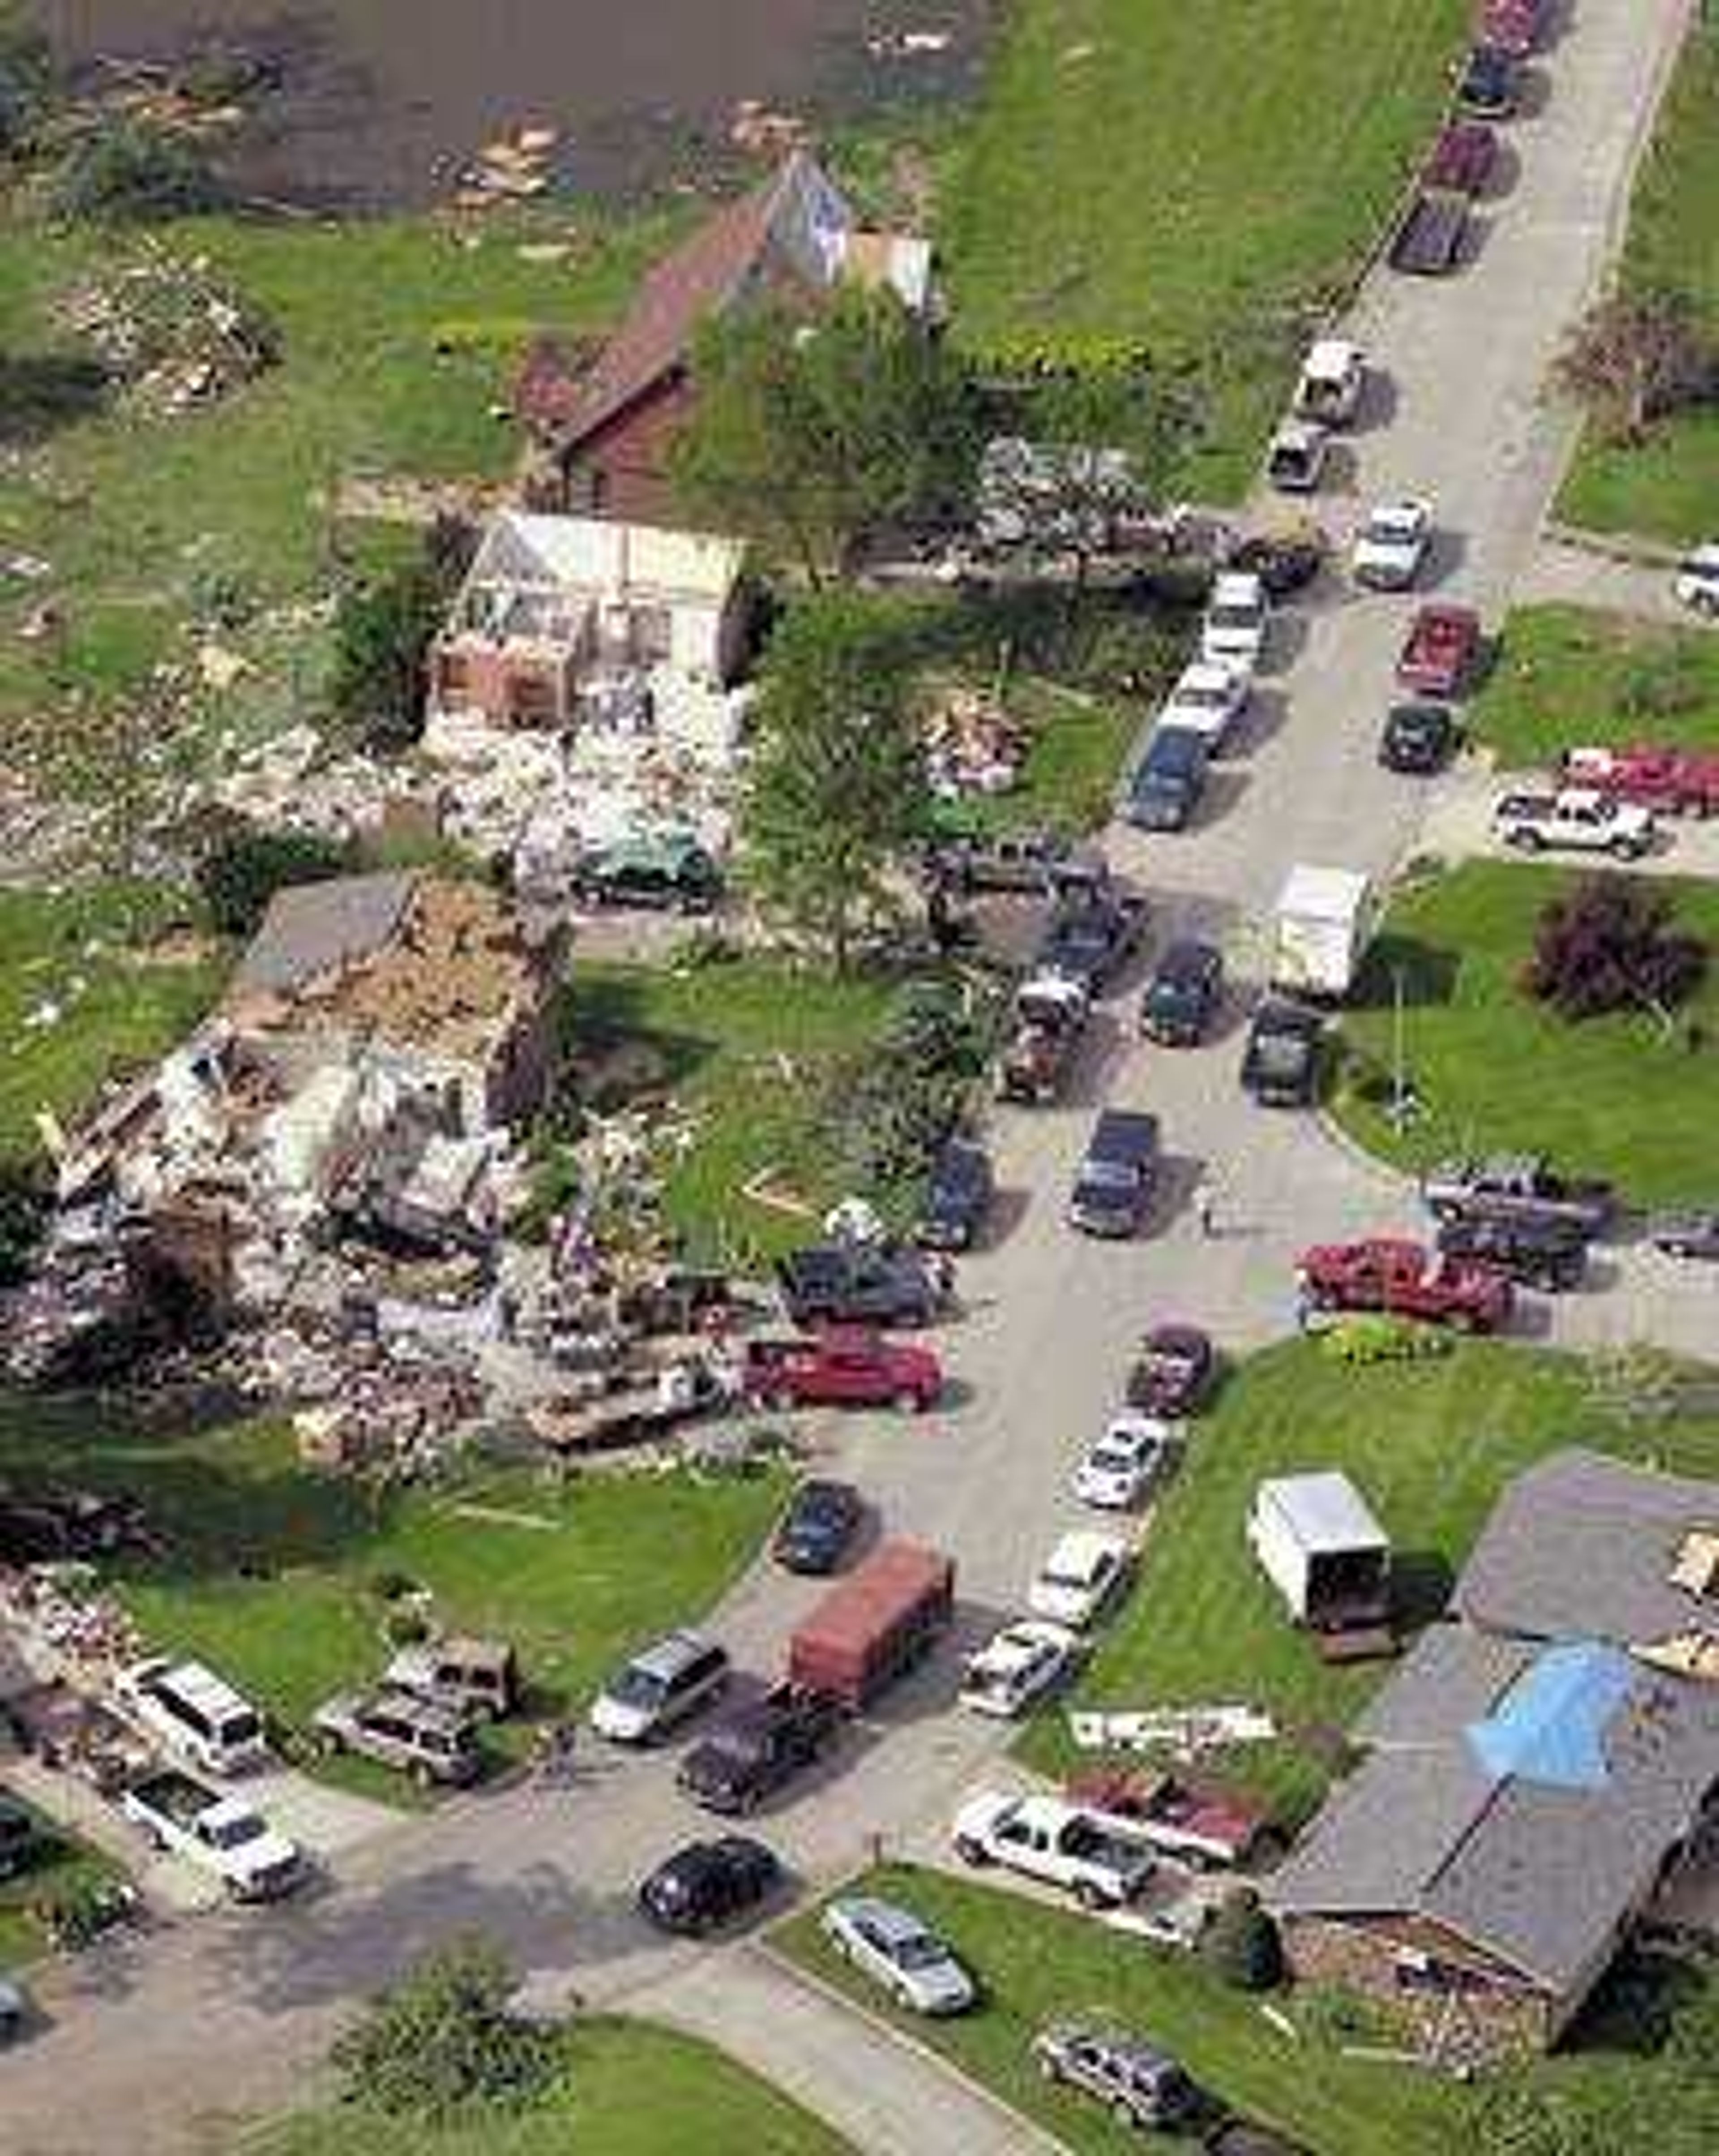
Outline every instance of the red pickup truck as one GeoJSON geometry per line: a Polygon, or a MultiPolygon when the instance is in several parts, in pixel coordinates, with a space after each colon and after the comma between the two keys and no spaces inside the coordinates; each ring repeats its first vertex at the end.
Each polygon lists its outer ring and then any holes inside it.
{"type": "Polygon", "coordinates": [[[1477,121],[1459,121],[1450,123],[1440,132],[1422,171],[1421,183],[1424,188],[1459,193],[1473,198],[1485,192],[1496,167],[1499,146],[1497,135],[1488,124],[1477,121]]]}
{"type": "Polygon", "coordinates": [[[1507,1276],[1491,1265],[1435,1254],[1412,1240],[1378,1238],[1344,1245],[1315,1246],[1301,1254],[1297,1276],[1303,1294],[1315,1309],[1340,1312],[1381,1312],[1417,1318],[1470,1332],[1496,1332],[1508,1322],[1513,1306],[1513,1288],[1507,1276]]]}
{"type": "Polygon", "coordinates": [[[1699,752],[1656,744],[1638,744],[1619,748],[1583,747],[1566,751],[1561,761],[1561,783],[1590,788],[1662,814],[1709,816],[1719,811],[1719,754],[1699,752]]]}
{"type": "Polygon", "coordinates": [[[941,1396],[943,1382],[941,1365],[933,1353],[916,1345],[885,1341],[872,1332],[834,1327],[813,1337],[748,1341],[745,1350],[744,1381],[747,1394],[765,1404],[783,1408],[816,1405],[872,1407],[893,1404],[911,1412],[928,1411],[941,1396]]]}
{"type": "Polygon", "coordinates": [[[1101,1768],[1075,1775],[1065,1791],[1070,1801],[1096,1812],[1127,1821],[1142,1838],[1166,1854],[1201,1867],[1244,1863],[1271,1821],[1266,1807],[1211,1784],[1187,1781],[1170,1773],[1101,1768]]]}
{"type": "Polygon", "coordinates": [[[1403,685],[1424,695],[1447,698],[1457,695],[1465,684],[1479,656],[1481,624],[1474,610],[1462,606],[1440,603],[1423,607],[1414,617],[1398,661],[1397,675],[1403,685]]]}

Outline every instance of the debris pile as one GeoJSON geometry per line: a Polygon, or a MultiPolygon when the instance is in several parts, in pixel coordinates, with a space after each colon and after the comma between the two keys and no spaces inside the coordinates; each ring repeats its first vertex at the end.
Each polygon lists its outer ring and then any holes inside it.
{"type": "Polygon", "coordinates": [[[100,274],[73,289],[59,304],[63,326],[89,343],[110,380],[123,386],[140,405],[169,414],[223,398],[268,370],[279,358],[278,340],[272,326],[212,271],[206,257],[182,257],[155,243],[145,242],[136,259],[100,274]]]}
{"type": "Polygon", "coordinates": [[[746,99],[735,106],[728,132],[731,145],[746,155],[776,163],[811,144],[812,127],[803,117],[771,108],[756,99],[746,99]]]}
{"type": "Polygon", "coordinates": [[[522,124],[483,146],[460,173],[452,206],[464,212],[484,212],[505,203],[531,199],[547,192],[552,181],[552,162],[561,138],[558,131],[546,125],[522,124]]]}
{"type": "Polygon", "coordinates": [[[1008,792],[1018,783],[1029,743],[1029,732],[993,697],[967,683],[940,683],[922,721],[928,775],[934,792],[943,799],[1008,792]]]}

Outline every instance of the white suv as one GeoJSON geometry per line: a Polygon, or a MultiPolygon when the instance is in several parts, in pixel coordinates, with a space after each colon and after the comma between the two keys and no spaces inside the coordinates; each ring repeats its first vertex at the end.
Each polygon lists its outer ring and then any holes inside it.
{"type": "Polygon", "coordinates": [[[1269,601],[1261,577],[1250,572],[1228,571],[1219,573],[1214,583],[1201,629],[1201,658],[1208,664],[1224,665],[1250,674],[1260,662],[1269,624],[1269,601]]]}
{"type": "Polygon", "coordinates": [[[1119,1536],[1091,1530],[1075,1530],[1062,1535],[1029,1586],[1027,1599],[1033,1614],[1080,1630],[1094,1623],[1125,1584],[1133,1558],[1130,1544],[1119,1536]]]}

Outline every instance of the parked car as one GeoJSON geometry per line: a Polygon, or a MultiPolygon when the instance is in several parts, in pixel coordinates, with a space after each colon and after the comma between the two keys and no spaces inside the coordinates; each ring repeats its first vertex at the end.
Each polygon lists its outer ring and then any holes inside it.
{"type": "Polygon", "coordinates": [[[575,880],[577,896],[588,905],[699,913],[709,911],[721,901],[722,875],[714,858],[690,834],[621,839],[587,852],[579,861],[575,880]]]}
{"type": "Polygon", "coordinates": [[[519,1672],[512,1648],[503,1641],[450,1635],[437,1640],[413,1643],[397,1650],[385,1669],[382,1681],[386,1686],[412,1692],[470,1718],[500,1719],[511,1713],[518,1702],[519,1672]]]}
{"type": "Polygon", "coordinates": [[[1518,110],[1521,96],[1521,71],[1517,59],[1499,44],[1483,41],[1472,46],[1459,72],[1455,100],[1460,111],[1480,120],[1501,121],[1512,117],[1518,110]]]}
{"type": "Polygon", "coordinates": [[[1694,1207],[1665,1210],[1651,1216],[1648,1229],[1649,1240],[1664,1255],[1683,1260],[1719,1260],[1719,1207],[1694,1207]]]}
{"type": "Polygon", "coordinates": [[[782,1876],[779,1863],[767,1846],[749,1837],[732,1835],[685,1846],[654,1871],[639,1887],[637,1899],[642,1912],[658,1928],[679,1935],[699,1936],[754,1907],[768,1896],[782,1876]]]}
{"type": "Polygon", "coordinates": [[[674,1631],[629,1658],[597,1693],[588,1717],[596,1732],[613,1742],[644,1744],[661,1737],[719,1697],[726,1688],[731,1672],[727,1650],[688,1630],[674,1631]]]}
{"type": "Polygon", "coordinates": [[[1328,457],[1331,430],[1318,421],[1292,417],[1281,424],[1269,444],[1265,465],[1266,479],[1274,488],[1281,492],[1310,492],[1317,488],[1328,457]]]}
{"type": "Polygon", "coordinates": [[[1123,1907],[1143,1889],[1157,1866],[1147,1847],[1102,1818],[1054,1796],[987,1792],[963,1803],[953,1822],[952,1838],[956,1854],[971,1866],[1003,1866],[1069,1891],[1082,1906],[1095,1910],[1123,1907]]]}
{"type": "Polygon", "coordinates": [[[1107,888],[1060,904],[1054,911],[1040,941],[1034,961],[1036,973],[1077,982],[1090,995],[1097,995],[1132,955],[1146,930],[1145,902],[1137,895],[1107,888]]]}
{"type": "Polygon", "coordinates": [[[1205,739],[1209,757],[1215,759],[1224,753],[1249,700],[1249,675],[1233,664],[1200,660],[1187,666],[1178,679],[1159,714],[1158,725],[1163,728],[1190,731],[1205,739]]]}
{"type": "Polygon", "coordinates": [[[1412,587],[1423,568],[1430,547],[1433,530],[1433,506],[1423,497],[1403,496],[1381,502],[1370,511],[1355,541],[1351,561],[1356,582],[1373,589],[1398,592],[1412,587]]]}
{"type": "Polygon", "coordinates": [[[1492,128],[1481,121],[1458,120],[1444,126],[1439,134],[1420,177],[1424,188],[1446,190],[1473,198],[1485,194],[1496,167],[1500,140],[1492,128]]]}
{"type": "Polygon", "coordinates": [[[1152,1327],[1143,1337],[1126,1382],[1128,1406],[1157,1416],[1179,1418],[1197,1413],[1209,1393],[1217,1373],[1217,1357],[1211,1340],[1202,1330],[1186,1324],[1166,1323],[1152,1327]]]}
{"type": "Polygon", "coordinates": [[[1511,1283],[1496,1267],[1438,1255],[1408,1240],[1379,1237],[1346,1244],[1315,1246],[1302,1253],[1296,1273],[1301,1291],[1312,1308],[1329,1312],[1380,1312],[1419,1319],[1465,1332],[1491,1333],[1505,1328],[1515,1305],[1511,1283]]]}
{"type": "Polygon", "coordinates": [[[1470,224],[1468,199],[1462,194],[1439,190],[1426,190],[1415,193],[1400,218],[1387,250],[1388,264],[1400,274],[1420,276],[1439,276],[1450,274],[1461,266],[1467,255],[1470,224]]]}
{"type": "Polygon", "coordinates": [[[1296,417],[1332,428],[1347,426],[1356,418],[1365,385],[1366,362],[1362,348],[1348,341],[1329,337],[1317,339],[1311,347],[1298,379],[1293,403],[1296,417]]]}
{"type": "Polygon", "coordinates": [[[1192,1046],[1200,1044],[1223,1000],[1224,971],[1222,952],[1214,946],[1191,937],[1168,943],[1157,960],[1142,998],[1138,1024],[1141,1034],[1167,1046],[1192,1046]]]}
{"type": "Polygon", "coordinates": [[[1677,602],[1694,612],[1709,618],[1719,617],[1719,541],[1702,544],[1685,555],[1674,578],[1673,592],[1677,602]]]}
{"type": "Polygon", "coordinates": [[[1534,52],[1542,31],[1546,0],[1485,0],[1479,12],[1478,31],[1486,43],[1517,59],[1526,59],[1534,52]]]}
{"type": "Polygon", "coordinates": [[[1261,1105],[1300,1106],[1311,1106],[1318,1095],[1324,1023],[1319,1014],[1301,1005],[1273,998],[1258,1007],[1251,1021],[1240,1067],[1240,1084],[1261,1105]]]}
{"type": "Polygon", "coordinates": [[[1107,1107],[1100,1111],[1077,1172],[1068,1208],[1069,1222],[1084,1233],[1109,1236],[1131,1236],[1141,1232],[1148,1222],[1157,1185],[1159,1146],[1158,1122],[1154,1115],[1107,1107]]]}
{"type": "Polygon", "coordinates": [[[826,1575],[837,1570],[853,1544],[865,1512],[859,1491],[849,1483],[816,1477],[798,1484],[777,1527],[772,1545],[772,1556],[787,1570],[802,1574],[826,1575]]]}
{"type": "Polygon", "coordinates": [[[1057,896],[1066,887],[1088,888],[1105,876],[1103,860],[1090,852],[1078,850],[1066,839],[1053,832],[1033,830],[945,840],[934,848],[929,862],[934,879],[964,893],[997,892],[1057,896]]]}
{"type": "Polygon", "coordinates": [[[820,1929],[835,1952],[880,1986],[902,2008],[933,2018],[962,2013],[974,2003],[977,1994],[972,1979],[947,1943],[906,1909],[869,1896],[843,1896],[829,1902],[819,1918],[820,1929]]]}
{"type": "Polygon", "coordinates": [[[914,1344],[889,1342],[860,1328],[833,1327],[817,1337],[807,1339],[751,1339],[745,1345],[744,1386],[748,1396],[780,1408],[824,1405],[868,1408],[894,1405],[907,1412],[924,1413],[936,1404],[943,1388],[942,1366],[931,1351],[914,1344]]]}
{"type": "Polygon", "coordinates": [[[1017,994],[1013,1021],[997,1066],[995,1088],[998,1099],[1043,1106],[1058,1099],[1075,1065],[1090,1008],[1090,998],[1083,983],[1058,976],[1038,976],[1017,994]]]}
{"type": "Polygon", "coordinates": [[[483,1764],[472,1723],[457,1712],[405,1691],[385,1687],[367,1695],[341,1694],[325,1702],[316,1712],[312,1726],[338,1752],[352,1753],[403,1772],[421,1783],[464,1786],[478,1778],[483,1764]]]}
{"type": "Polygon", "coordinates": [[[1200,645],[1203,660],[1251,673],[1260,662],[1269,630],[1270,602],[1262,578],[1250,571],[1221,571],[1214,579],[1202,624],[1200,645]]]}
{"type": "Polygon", "coordinates": [[[1657,827],[1651,812],[1626,800],[1587,788],[1564,788],[1553,791],[1512,790],[1501,796],[1494,806],[1491,821],[1495,834],[1502,844],[1525,853],[1551,850],[1605,854],[1617,859],[1636,860],[1646,854],[1655,842],[1657,827]]]}
{"type": "Polygon", "coordinates": [[[1130,1409],[1114,1416],[1101,1434],[1091,1442],[1078,1462],[1072,1477],[1073,1493],[1080,1501],[1101,1511],[1129,1510],[1139,1504],[1158,1485],[1177,1455],[1180,1442],[1175,1429],[1157,1416],[1130,1409]]]}
{"type": "Polygon", "coordinates": [[[1451,1258],[1492,1265],[1520,1285],[1559,1293],[1579,1286],[1586,1273],[1587,1241],[1578,1225],[1549,1219],[1481,1216],[1446,1222],[1438,1228],[1436,1240],[1439,1251],[1451,1258]]]}
{"type": "Polygon", "coordinates": [[[1074,1634],[1065,1626],[1041,1620],[1012,1619],[967,1660],[958,1694],[960,1703],[975,1712],[998,1718],[1015,1718],[1068,1679],[1080,1657],[1080,1645],[1074,1634]]]}
{"type": "Polygon", "coordinates": [[[838,1732],[843,1717],[841,1704],[834,1697],[783,1681],[726,1713],[686,1755],[676,1775],[677,1786],[702,1808],[723,1815],[749,1814],[814,1761],[838,1732]]]}
{"type": "Polygon", "coordinates": [[[1154,728],[1144,752],[1129,778],[1121,812],[1127,821],[1142,829],[1162,832],[1181,830],[1190,822],[1204,790],[1210,752],[1205,733],[1190,728],[1159,725],[1154,728]]]}
{"type": "Polygon", "coordinates": [[[1394,706],[1388,712],[1380,737],[1378,760],[1387,768],[1403,774],[1429,775],[1441,770],[1449,761],[1458,737],[1455,717],[1448,706],[1431,701],[1418,701],[1394,706]]]}
{"type": "Polygon", "coordinates": [[[1658,814],[1706,817],[1719,812],[1719,753],[1684,749],[1662,744],[1635,743],[1619,747],[1587,746],[1567,749],[1559,762],[1560,784],[1603,792],[1658,814]]]}
{"type": "Polygon", "coordinates": [[[1403,686],[1423,696],[1450,699],[1460,694],[1470,680],[1478,660],[1480,646],[1480,625],[1478,615],[1468,607],[1442,603],[1424,606],[1414,618],[1398,661],[1396,675],[1403,686]]]}
{"type": "Polygon", "coordinates": [[[929,1171],[916,1234],[920,1244],[940,1250],[961,1251],[970,1249],[980,1236],[994,1195],[994,1180],[989,1158],[983,1147],[969,1138],[950,1137],[938,1148],[929,1171]]]}
{"type": "Polygon", "coordinates": [[[1132,1570],[1133,1553],[1131,1545],[1118,1535],[1090,1529],[1075,1529],[1060,1536],[1028,1588],[1027,1604],[1033,1614],[1079,1631],[1094,1624],[1124,1589],[1132,1570]]]}
{"type": "Polygon", "coordinates": [[[200,1662],[153,1656],[123,1671],[115,1686],[115,1697],[121,1711],[173,1754],[199,1770],[222,1777],[242,1774],[263,1765],[269,1756],[262,1716],[239,1692],[200,1662]]]}
{"type": "Polygon", "coordinates": [[[1568,1177],[1554,1172],[1543,1155],[1525,1153],[1450,1159],[1434,1165],[1421,1178],[1421,1198],[1435,1219],[1442,1223],[1477,1217],[1527,1219],[1569,1225],[1588,1238],[1604,1234],[1614,1218],[1617,1202],[1613,1187],[1604,1180],[1568,1177]]]}
{"type": "Polygon", "coordinates": [[[785,1315],[797,1326],[868,1324],[916,1327],[928,1324],[943,1303],[943,1291],[922,1252],[910,1245],[834,1241],[797,1249],[778,1263],[777,1276],[785,1315]]]}
{"type": "Polygon", "coordinates": [[[1045,2080],[1078,2089],[1107,2106],[1120,2123],[1153,2130],[1173,2128],[1186,2119],[1198,2102],[1198,2090],[1174,2058],[1142,2039],[1083,2022],[1057,2021],[1043,2030],[1034,2040],[1033,2056],[1045,2080]]]}
{"type": "Polygon", "coordinates": [[[1106,1816],[1126,1820],[1154,1850],[1199,1869],[1245,1863],[1271,1821],[1266,1806],[1210,1782],[1188,1780],[1180,1774],[1154,1768],[1100,1768],[1075,1776],[1065,1789],[1067,1798],[1106,1816]]]}

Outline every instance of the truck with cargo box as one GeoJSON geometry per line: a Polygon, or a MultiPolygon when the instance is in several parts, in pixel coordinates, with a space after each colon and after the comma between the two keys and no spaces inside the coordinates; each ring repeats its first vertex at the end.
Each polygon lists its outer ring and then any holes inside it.
{"type": "Polygon", "coordinates": [[[790,1684],[836,1697],[849,1710],[859,1711],[923,1658],[952,1615],[956,1568],[952,1558],[905,1539],[885,1541],[824,1598],[790,1636],[787,1674],[790,1684]]]}

